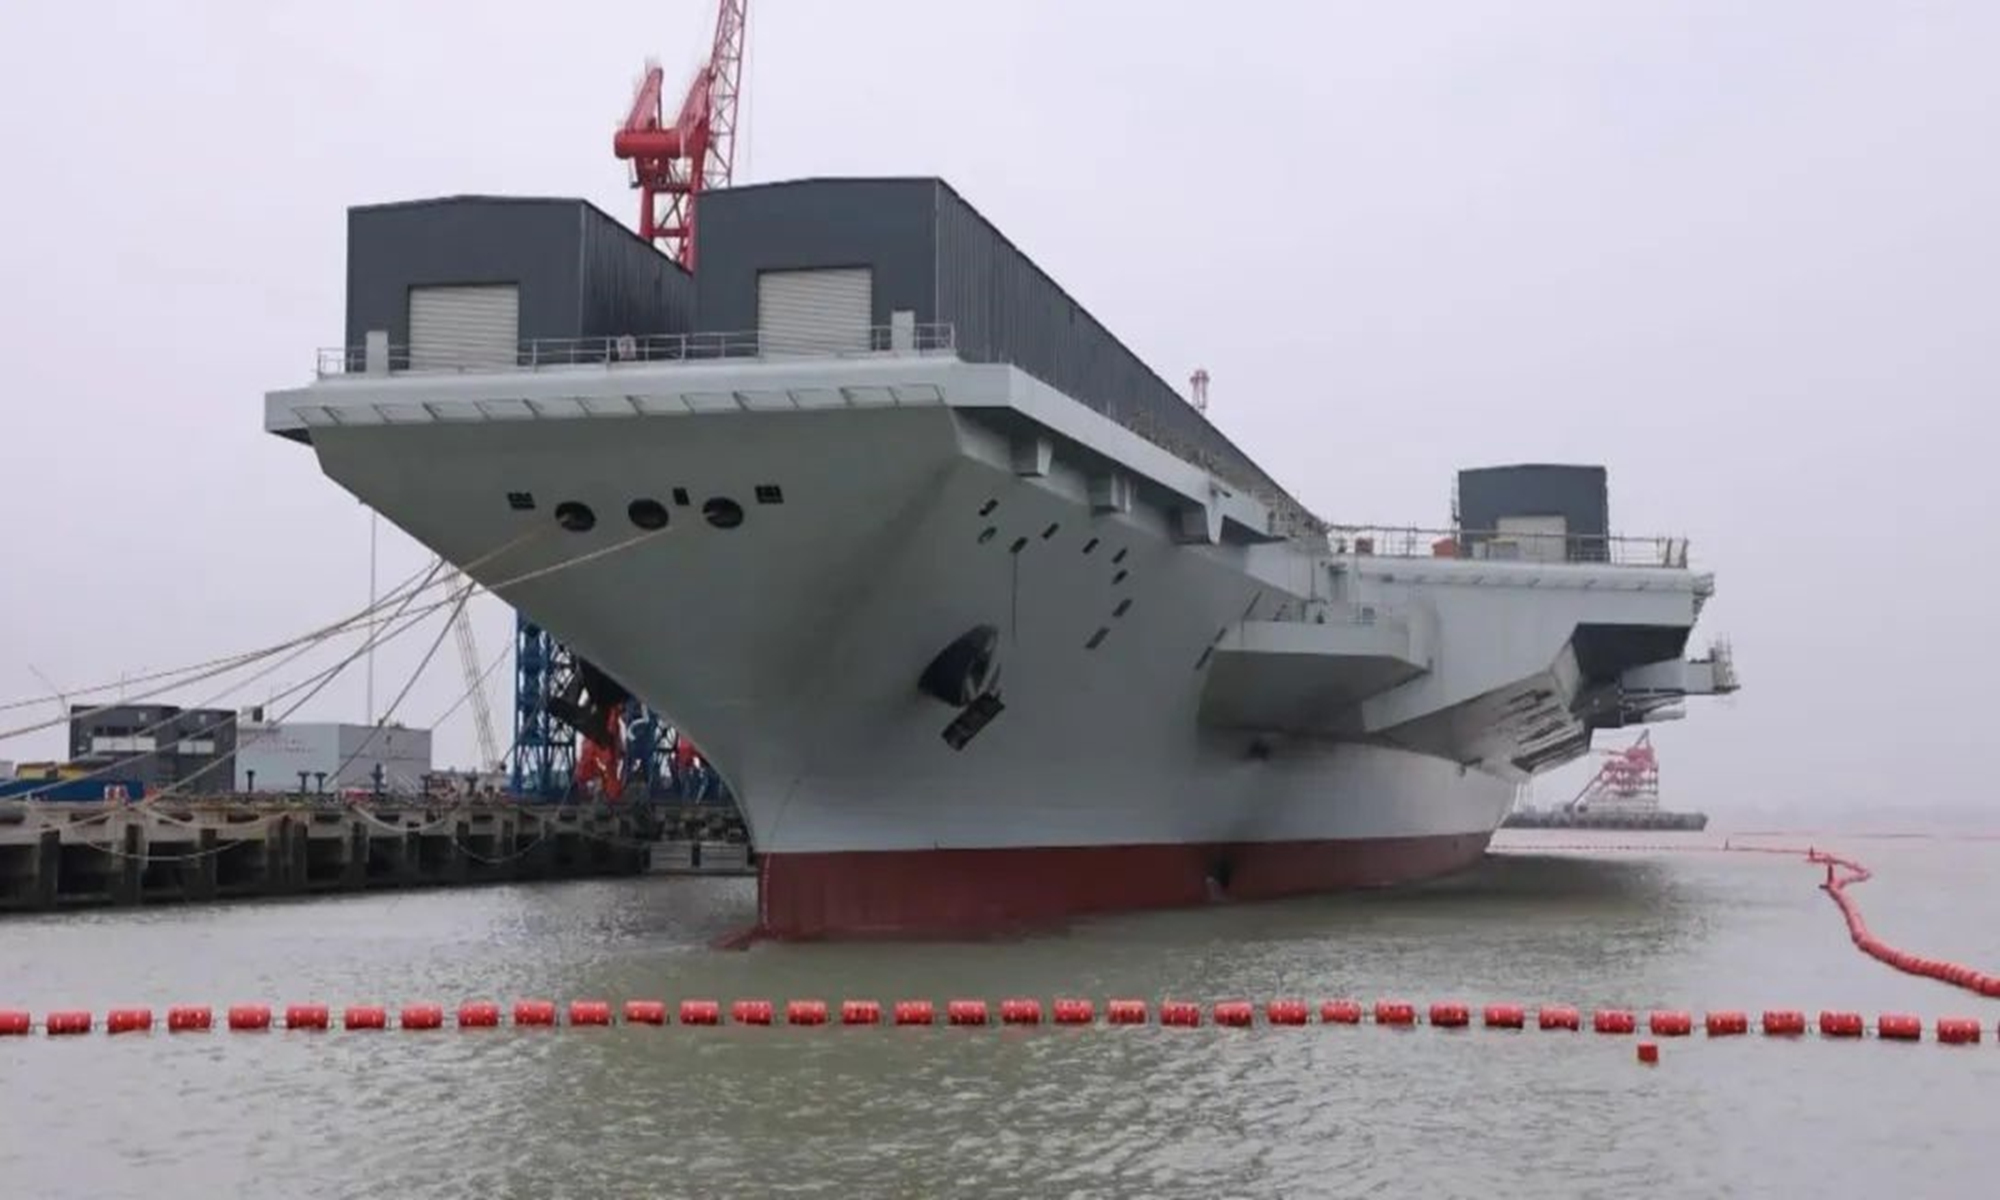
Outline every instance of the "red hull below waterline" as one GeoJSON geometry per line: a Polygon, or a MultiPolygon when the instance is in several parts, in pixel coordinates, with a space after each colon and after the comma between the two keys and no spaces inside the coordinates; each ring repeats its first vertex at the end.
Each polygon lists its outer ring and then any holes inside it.
{"type": "Polygon", "coordinates": [[[1213,844],[1163,844],[939,850],[770,853],[761,857],[758,936],[786,940],[865,936],[980,937],[1057,924],[1082,915],[1200,905],[1216,898],[1255,900],[1402,883],[1455,871],[1483,855],[1490,832],[1418,837],[1213,844]]]}

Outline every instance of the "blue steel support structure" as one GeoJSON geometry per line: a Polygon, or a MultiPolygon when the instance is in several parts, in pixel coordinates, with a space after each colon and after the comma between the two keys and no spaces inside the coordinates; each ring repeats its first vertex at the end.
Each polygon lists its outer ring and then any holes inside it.
{"type": "Polygon", "coordinates": [[[575,770],[576,732],[549,710],[548,699],[561,691],[573,669],[572,655],[545,630],[517,613],[515,672],[515,723],[511,789],[518,795],[552,801],[563,799],[570,790],[575,770]]]}
{"type": "MultiPolygon", "coordinates": [[[[575,657],[547,631],[517,613],[514,746],[510,783],[514,794],[533,799],[558,802],[568,797],[575,778],[578,735],[573,727],[549,709],[549,702],[569,685],[575,673],[575,657]]],[[[636,797],[671,796],[692,800],[693,793],[683,794],[687,781],[677,781],[669,763],[673,748],[673,729],[664,718],[633,699],[624,707],[625,740],[622,776],[627,793],[636,797]]],[[[706,789],[707,799],[721,803],[733,803],[718,779],[706,789]]]]}

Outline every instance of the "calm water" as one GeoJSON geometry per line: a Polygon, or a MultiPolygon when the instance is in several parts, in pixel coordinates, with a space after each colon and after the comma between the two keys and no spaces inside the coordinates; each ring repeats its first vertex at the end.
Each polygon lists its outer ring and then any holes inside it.
{"type": "MultiPolygon", "coordinates": [[[[1811,868],[1788,858],[1734,854],[1573,855],[1536,848],[1579,841],[1571,835],[1509,835],[1510,852],[1461,877],[1405,892],[1104,920],[1058,936],[1002,944],[705,948],[752,914],[749,882],[656,879],[0,921],[0,1006],[48,1007],[317,1000],[331,1003],[592,996],[928,997],[1081,994],[1261,999],[1276,994],[1702,1007],[1835,1007],[1981,1016],[1989,1037],[1979,1048],[1745,1040],[1665,1042],[1659,1068],[1636,1067],[1630,1038],[1364,1028],[931,1030],[601,1029],[0,1039],[0,1194],[8,1197],[805,1195],[814,1196],[1929,1196],[1990,1194],[2000,1061],[1991,1032],[2000,1004],[1897,974],[1855,952],[1811,868]]],[[[1907,948],[1995,967],[2000,955],[2000,843],[1830,840],[1877,871],[1856,893],[1875,931],[1907,948]]]]}

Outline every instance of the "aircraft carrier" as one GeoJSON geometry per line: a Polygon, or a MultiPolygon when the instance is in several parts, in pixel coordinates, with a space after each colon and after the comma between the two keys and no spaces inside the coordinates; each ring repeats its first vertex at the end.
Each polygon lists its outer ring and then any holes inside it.
{"type": "Polygon", "coordinates": [[[698,268],[687,272],[588,203],[558,199],[458,197],[350,209],[346,337],[307,382],[266,395],[266,429],[307,446],[329,478],[551,631],[585,660],[579,724],[608,731],[628,696],[670,716],[729,781],[759,851],[758,932],[784,938],[989,933],[1101,912],[1263,898],[1424,878],[1476,861],[1525,778],[1588,753],[1593,733],[1680,715],[1682,700],[1736,687],[1727,650],[1691,654],[1691,635],[1714,585],[1679,540],[1612,537],[1604,468],[1531,464],[1462,471],[1452,519],[1435,530],[1334,524],[1308,511],[942,180],[808,179],[705,194],[698,268]]]}

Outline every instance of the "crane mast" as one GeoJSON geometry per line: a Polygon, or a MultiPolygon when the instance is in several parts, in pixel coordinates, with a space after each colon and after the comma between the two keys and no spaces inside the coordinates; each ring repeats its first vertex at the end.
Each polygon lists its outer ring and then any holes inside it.
{"type": "Polygon", "coordinates": [[[649,61],[626,119],[613,138],[614,155],[631,163],[632,186],[640,192],[639,233],[689,270],[694,269],[698,199],[702,191],[730,185],[733,174],[747,0],[720,0],[711,55],[696,72],[671,123],[666,117],[663,68],[649,61]]]}

